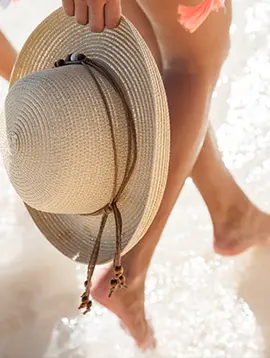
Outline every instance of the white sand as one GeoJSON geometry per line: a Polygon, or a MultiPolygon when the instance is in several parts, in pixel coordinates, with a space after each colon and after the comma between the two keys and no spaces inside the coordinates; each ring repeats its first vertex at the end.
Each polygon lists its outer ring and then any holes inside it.
{"type": "MultiPolygon", "coordinates": [[[[270,283],[269,279],[270,259],[270,248],[252,251],[235,259],[223,259],[213,254],[211,246],[211,223],[204,204],[189,180],[177,204],[152,263],[147,286],[147,309],[153,320],[160,346],[157,352],[150,353],[148,357],[185,358],[270,358],[270,283]]],[[[0,166],[0,297],[0,358],[123,358],[140,357],[141,353],[135,349],[132,340],[121,331],[116,320],[110,313],[96,305],[93,313],[85,318],[77,316],[78,284],[82,270],[63,257],[50,246],[34,226],[11,187],[2,166],[0,166]]],[[[232,50],[217,87],[212,106],[211,118],[216,127],[226,163],[232,170],[237,180],[258,205],[269,210],[270,200],[270,108],[270,34],[270,0],[234,0],[234,19],[232,27],[232,50]]],[[[58,5],[59,1],[50,0],[42,1],[21,0],[18,5],[13,5],[0,15],[0,26],[19,49],[30,32],[39,21],[58,5]]],[[[7,86],[3,80],[0,84],[0,100],[3,101],[7,86]]]]}

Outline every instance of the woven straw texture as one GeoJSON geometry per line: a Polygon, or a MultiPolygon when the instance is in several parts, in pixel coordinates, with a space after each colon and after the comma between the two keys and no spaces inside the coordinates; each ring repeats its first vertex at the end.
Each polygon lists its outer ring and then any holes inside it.
{"type": "MultiPolygon", "coordinates": [[[[6,168],[13,186],[24,202],[35,223],[48,240],[67,257],[82,263],[88,263],[100,224],[101,217],[80,215],[91,213],[108,204],[113,188],[114,167],[112,142],[109,124],[103,101],[92,78],[83,66],[75,65],[52,69],[54,62],[70,54],[81,53],[92,59],[97,60],[109,69],[119,78],[126,92],[133,115],[137,134],[138,152],[135,170],[118,203],[123,222],[122,250],[126,253],[141,239],[149,227],[159,207],[165,188],[168,170],[170,141],[168,108],[163,84],[156,66],[148,48],[131,23],[123,18],[119,27],[115,30],[106,30],[100,34],[91,33],[88,27],[77,25],[73,19],[66,16],[62,9],[58,9],[40,24],[27,41],[19,56],[11,80],[11,87],[7,97],[1,121],[1,148],[6,168]]],[[[122,182],[127,156],[127,124],[122,102],[115,90],[106,79],[93,70],[100,82],[110,107],[114,124],[119,166],[118,187],[122,182]]],[[[115,254],[115,224],[113,215],[110,215],[103,233],[98,260],[98,264],[110,261],[115,254]]]]}

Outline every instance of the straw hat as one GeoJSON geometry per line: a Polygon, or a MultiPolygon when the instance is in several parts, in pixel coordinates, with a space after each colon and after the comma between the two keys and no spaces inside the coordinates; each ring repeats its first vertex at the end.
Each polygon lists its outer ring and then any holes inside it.
{"type": "Polygon", "coordinates": [[[5,165],[12,184],[26,206],[35,223],[47,239],[66,256],[81,263],[89,263],[89,278],[94,266],[115,259],[115,266],[120,266],[119,255],[129,251],[144,235],[155,217],[165,189],[169,159],[169,117],[165,93],[158,69],[146,45],[132,24],[124,18],[116,30],[106,30],[102,33],[91,33],[88,27],[76,24],[73,18],[67,17],[62,9],[58,9],[42,22],[29,37],[19,56],[14,69],[1,121],[1,149],[5,165]]]}

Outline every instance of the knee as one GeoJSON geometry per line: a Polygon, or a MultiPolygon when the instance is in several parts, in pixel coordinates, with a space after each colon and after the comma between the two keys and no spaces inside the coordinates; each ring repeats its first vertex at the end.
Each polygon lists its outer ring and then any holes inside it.
{"type": "Polygon", "coordinates": [[[163,68],[163,72],[170,72],[181,75],[185,75],[198,76],[206,79],[210,81],[215,83],[218,78],[223,65],[227,58],[229,53],[230,45],[229,35],[226,39],[212,48],[203,50],[202,49],[198,49],[182,56],[183,55],[169,57],[164,63],[163,68]]]}

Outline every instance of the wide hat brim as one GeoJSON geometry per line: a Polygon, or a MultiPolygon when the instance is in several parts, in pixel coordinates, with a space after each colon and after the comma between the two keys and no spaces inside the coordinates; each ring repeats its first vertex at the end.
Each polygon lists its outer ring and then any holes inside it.
{"type": "MultiPolygon", "coordinates": [[[[88,26],[78,25],[73,18],[67,17],[61,7],[45,19],[32,33],[25,44],[17,60],[10,82],[11,86],[18,80],[28,74],[52,67],[55,61],[73,53],[83,53],[88,57],[101,62],[115,72],[125,86],[136,124],[138,147],[138,157],[135,169],[131,179],[119,201],[118,206],[122,215],[123,223],[122,248],[124,254],[135,246],[149,228],[159,208],[166,184],[169,162],[170,142],[169,119],[168,108],[164,88],[159,72],[150,52],[143,40],[134,27],[127,19],[123,18],[118,28],[113,30],[106,29],[103,33],[91,33],[88,26]]],[[[61,252],[68,257],[78,262],[88,263],[100,225],[101,216],[88,216],[65,214],[55,214],[42,212],[26,205],[29,212],[35,223],[47,239],[61,252]]],[[[113,215],[109,215],[102,237],[97,264],[101,264],[112,260],[115,253],[115,223],[113,215]]]]}

